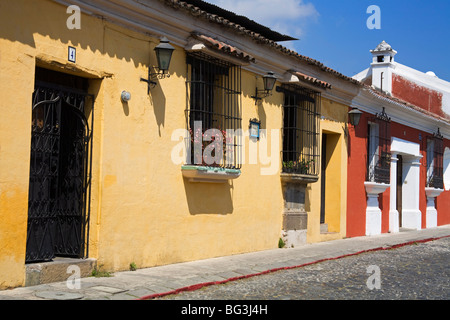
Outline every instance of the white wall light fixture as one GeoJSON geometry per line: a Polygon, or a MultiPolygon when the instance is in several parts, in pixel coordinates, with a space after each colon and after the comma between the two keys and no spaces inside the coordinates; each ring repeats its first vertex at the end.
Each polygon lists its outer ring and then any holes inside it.
{"type": "Polygon", "coordinates": [[[130,93],[126,91],[122,91],[121,96],[121,100],[126,103],[131,100],[131,95],[130,93]]]}

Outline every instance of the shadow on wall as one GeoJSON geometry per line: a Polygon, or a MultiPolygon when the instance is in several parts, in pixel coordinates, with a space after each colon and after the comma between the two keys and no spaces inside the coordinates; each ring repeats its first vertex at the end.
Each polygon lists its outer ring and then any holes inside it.
{"type": "MultiPolygon", "coordinates": [[[[158,35],[153,37],[137,32],[129,30],[108,22],[100,17],[90,15],[82,10],[80,29],[67,29],[67,21],[70,16],[66,11],[67,6],[47,1],[30,1],[22,0],[18,1],[1,1],[0,8],[0,38],[24,44],[34,49],[39,48],[37,54],[45,54],[46,58],[51,59],[53,52],[41,52],[40,44],[35,42],[42,37],[49,38],[49,45],[52,40],[59,41],[62,45],[78,47],[79,56],[88,56],[93,53],[107,58],[100,60],[98,65],[106,75],[100,74],[97,77],[110,76],[117,72],[112,66],[108,59],[115,59],[132,63],[136,69],[143,71],[153,67],[156,63],[156,55],[153,49],[159,42],[158,35]],[[19,33],[12,20],[16,20],[20,28],[19,33]]],[[[166,100],[158,80],[158,84],[153,88],[149,94],[152,103],[160,137],[162,128],[165,124],[166,100]]],[[[185,62],[184,53],[177,49],[173,60],[181,65],[185,62]]],[[[123,102],[122,106],[124,115],[129,116],[132,110],[132,101],[129,105],[123,102]]],[[[55,64],[60,62],[57,55],[54,61],[45,61],[45,68],[51,67],[48,63],[55,64]]],[[[184,68],[171,68],[170,73],[177,76],[184,68]]],[[[57,69],[62,72],[70,72],[66,65],[58,65],[57,69]]],[[[69,67],[78,68],[78,67],[89,68],[93,66],[82,66],[69,64],[69,67]]],[[[146,76],[145,72],[142,72],[142,77],[146,76]]]]}
{"type": "Polygon", "coordinates": [[[0,38],[7,39],[13,42],[19,42],[36,49],[35,34],[45,36],[52,40],[58,40],[62,43],[73,46],[79,46],[83,49],[93,53],[98,52],[111,58],[133,62],[136,67],[153,65],[156,59],[153,49],[158,43],[158,39],[147,36],[143,34],[131,31],[125,31],[130,34],[123,33],[125,29],[106,22],[100,17],[90,16],[81,11],[81,28],[71,30],[67,29],[67,19],[71,16],[66,12],[67,6],[56,4],[48,1],[8,1],[2,3],[0,13],[0,38]],[[12,22],[12,18],[19,20],[20,28],[20,33],[12,22]],[[23,2],[27,5],[19,5],[23,2]],[[94,34],[91,30],[95,30],[94,34]]]}
{"type": "Polygon", "coordinates": [[[150,98],[152,102],[153,108],[154,113],[158,128],[158,132],[160,138],[161,136],[161,127],[164,127],[165,123],[166,102],[166,98],[160,84],[159,85],[159,80],[156,81],[158,81],[157,85],[151,88],[149,94],[150,98]]]}
{"type": "Polygon", "coordinates": [[[201,214],[215,214],[224,215],[233,213],[233,206],[232,195],[233,183],[198,183],[190,182],[187,178],[183,178],[185,189],[186,197],[190,214],[194,215],[201,214]]]}

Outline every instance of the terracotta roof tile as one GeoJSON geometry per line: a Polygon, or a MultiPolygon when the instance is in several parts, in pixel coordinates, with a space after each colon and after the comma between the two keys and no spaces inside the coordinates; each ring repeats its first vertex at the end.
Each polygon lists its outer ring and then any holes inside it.
{"type": "Polygon", "coordinates": [[[313,77],[297,71],[291,71],[292,74],[296,76],[300,79],[306,81],[310,83],[326,89],[331,89],[331,84],[313,77]]]}
{"type": "Polygon", "coordinates": [[[224,23],[230,25],[240,25],[240,27],[254,31],[260,34],[269,39],[276,41],[286,41],[299,40],[290,36],[282,34],[268,27],[254,21],[245,16],[239,15],[231,11],[225,9],[221,7],[203,0],[181,0],[184,2],[193,7],[196,13],[200,12],[202,10],[208,13],[211,18],[219,20],[224,23]]]}
{"type": "Polygon", "coordinates": [[[237,48],[226,43],[208,36],[196,33],[192,33],[192,37],[200,41],[204,44],[209,47],[243,60],[254,63],[256,61],[254,57],[247,53],[237,48]]]}

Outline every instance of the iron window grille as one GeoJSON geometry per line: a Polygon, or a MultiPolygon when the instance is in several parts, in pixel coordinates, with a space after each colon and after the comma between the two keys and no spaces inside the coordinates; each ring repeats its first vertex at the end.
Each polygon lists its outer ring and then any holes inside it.
{"type": "Polygon", "coordinates": [[[187,145],[188,153],[187,164],[201,165],[231,169],[241,169],[242,160],[242,135],[235,133],[242,129],[241,102],[241,67],[237,65],[200,53],[187,53],[187,109],[185,109],[187,125],[190,135],[187,145]],[[215,159],[209,159],[205,149],[214,142],[215,147],[211,155],[215,159]],[[206,137],[206,132],[211,129],[215,129],[216,135],[206,137]],[[201,144],[201,148],[197,147],[201,144]]]}
{"type": "Polygon", "coordinates": [[[372,182],[390,184],[390,174],[391,154],[390,150],[391,134],[391,120],[386,113],[384,107],[382,112],[377,114],[369,120],[368,131],[367,174],[366,180],[372,182]]]}
{"type": "Polygon", "coordinates": [[[285,173],[292,173],[318,176],[320,167],[320,151],[319,153],[320,131],[321,93],[295,85],[285,85],[276,89],[284,93],[283,120],[283,139],[282,162],[282,171],[285,173]]]}
{"type": "Polygon", "coordinates": [[[427,187],[442,189],[444,188],[443,179],[443,137],[439,131],[432,136],[428,137],[427,142],[427,187]]]}

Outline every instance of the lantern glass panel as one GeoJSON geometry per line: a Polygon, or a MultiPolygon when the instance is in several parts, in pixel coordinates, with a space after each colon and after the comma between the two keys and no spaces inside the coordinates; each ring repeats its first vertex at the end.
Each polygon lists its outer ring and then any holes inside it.
{"type": "Polygon", "coordinates": [[[263,77],[264,85],[264,89],[267,91],[272,91],[276,81],[276,78],[271,71],[270,73],[269,71],[268,75],[267,75],[263,77]]]}
{"type": "Polygon", "coordinates": [[[155,48],[159,70],[164,72],[168,70],[170,65],[171,59],[174,49],[169,43],[170,42],[166,39],[168,38],[163,38],[160,44],[155,48]]]}

